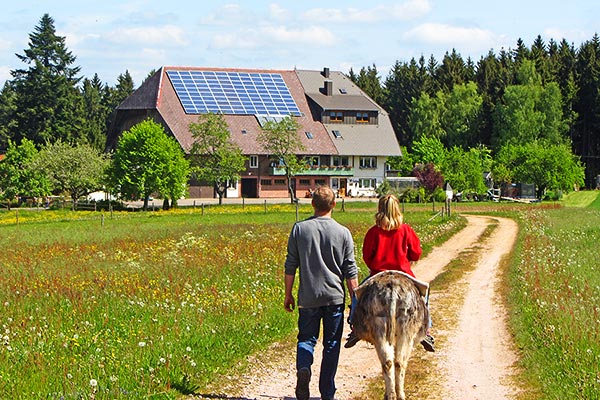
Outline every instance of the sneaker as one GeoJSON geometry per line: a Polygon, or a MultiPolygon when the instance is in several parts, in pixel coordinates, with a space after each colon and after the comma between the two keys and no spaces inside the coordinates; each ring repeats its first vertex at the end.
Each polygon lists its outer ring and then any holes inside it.
{"type": "Polygon", "coordinates": [[[350,348],[360,341],[360,339],[356,334],[354,331],[351,331],[346,339],[347,341],[344,346],[346,348],[350,348]]]}
{"type": "Polygon", "coordinates": [[[310,370],[307,368],[301,368],[297,373],[297,383],[295,392],[297,400],[309,400],[310,396],[309,385],[311,374],[310,370]]]}
{"type": "Polygon", "coordinates": [[[425,350],[429,352],[435,352],[434,343],[434,339],[431,335],[427,334],[425,338],[421,341],[421,343],[425,350]]]}

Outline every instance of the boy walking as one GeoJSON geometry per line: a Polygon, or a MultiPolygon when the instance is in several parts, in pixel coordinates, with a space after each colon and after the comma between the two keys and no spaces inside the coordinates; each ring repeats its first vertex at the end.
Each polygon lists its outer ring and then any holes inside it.
{"type": "Polygon", "coordinates": [[[320,186],[313,192],[312,201],[314,216],[294,224],[289,237],[285,265],[285,294],[284,307],[288,312],[292,312],[296,304],[292,291],[297,269],[299,274],[298,297],[298,337],[296,361],[297,375],[296,396],[297,400],[308,400],[310,396],[309,389],[314,350],[319,334],[321,323],[323,328],[323,355],[319,378],[319,388],[322,400],[333,399],[336,389],[334,380],[338,365],[344,321],[345,281],[351,298],[358,283],[353,241],[350,231],[332,218],[332,212],[335,205],[335,194],[328,186],[320,186]]]}

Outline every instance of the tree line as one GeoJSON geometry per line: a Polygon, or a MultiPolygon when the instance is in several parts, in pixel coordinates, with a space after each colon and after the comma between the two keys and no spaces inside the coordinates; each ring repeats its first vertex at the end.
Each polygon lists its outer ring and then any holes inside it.
{"type": "MultiPolygon", "coordinates": [[[[551,158],[548,154],[542,155],[538,152],[551,147],[550,151],[563,156],[566,150],[567,159],[561,159],[561,163],[570,164],[565,168],[576,175],[558,183],[536,178],[543,186],[557,189],[571,187],[574,183],[592,188],[596,186],[596,176],[600,174],[600,40],[597,34],[577,47],[565,40],[545,42],[539,35],[528,48],[520,38],[514,49],[501,50],[497,55],[491,50],[477,62],[469,58],[465,59],[454,49],[438,61],[433,56],[396,62],[384,79],[380,77],[376,65],[361,68],[359,72],[350,70],[349,77],[389,113],[399,142],[412,161],[428,162],[452,164],[443,153],[454,153],[462,151],[464,156],[484,149],[483,160],[489,155],[496,163],[496,178],[508,181],[524,177],[510,166],[518,165],[516,153],[545,159],[551,158]],[[426,153],[437,145],[438,154],[426,153]],[[584,177],[580,176],[579,166],[584,167],[584,177]],[[501,166],[500,160],[510,163],[501,166]]],[[[554,174],[564,174],[568,172],[559,166],[554,174]]],[[[555,176],[553,181],[560,181],[562,176],[555,176]]],[[[489,170],[494,168],[491,164],[486,166],[489,170]]]]}
{"type": "MultiPolygon", "coordinates": [[[[425,182],[449,182],[458,190],[482,192],[482,171],[491,171],[503,182],[526,181],[536,183],[541,195],[547,190],[567,190],[583,185],[583,166],[588,187],[599,170],[600,139],[596,129],[600,116],[598,52],[600,40],[595,36],[576,50],[566,42],[545,44],[539,37],[529,49],[520,40],[515,51],[503,51],[497,56],[491,52],[475,65],[471,60],[464,61],[454,49],[439,64],[433,57],[396,63],[385,80],[381,81],[375,65],[363,69],[357,74],[350,70],[349,75],[364,91],[388,110],[404,154],[402,158],[391,160],[391,164],[400,171],[418,176],[425,182]],[[444,178],[428,176],[438,173],[444,178]]],[[[46,13],[29,36],[29,47],[17,56],[26,67],[11,71],[12,79],[7,81],[0,92],[0,153],[7,156],[0,164],[0,195],[10,201],[16,196],[40,196],[44,193],[67,192],[74,200],[92,189],[111,188],[130,198],[147,198],[154,190],[174,202],[180,193],[179,182],[184,175],[211,182],[221,199],[229,181],[237,176],[238,168],[243,169],[244,158],[231,142],[225,125],[211,116],[200,117],[198,123],[189,126],[197,141],[189,158],[191,168],[187,173],[179,158],[183,154],[161,138],[147,143],[155,145],[145,157],[138,146],[131,146],[126,158],[139,160],[120,169],[116,163],[123,159],[118,154],[104,155],[107,133],[118,105],[134,91],[134,84],[128,72],[120,74],[114,87],[102,83],[96,73],[92,79],[81,79],[75,57],[66,47],[65,38],[57,35],[52,18],[46,13]],[[143,164],[142,160],[160,149],[171,155],[165,158],[174,170],[143,164]],[[62,165],[63,174],[90,174],[93,179],[75,184],[55,174],[62,165]],[[98,172],[90,167],[92,163],[103,167],[104,177],[98,182],[98,172]],[[166,181],[164,171],[170,171],[176,178],[166,181]],[[131,170],[139,175],[132,181],[131,170]],[[209,165],[222,165],[216,170],[209,165]]],[[[277,148],[277,135],[263,143],[281,158],[291,149],[277,148]]],[[[265,131],[289,132],[288,126],[274,126],[265,131]]],[[[146,124],[144,130],[161,131],[156,126],[146,124]]],[[[288,175],[295,169],[289,164],[288,175]]]]}

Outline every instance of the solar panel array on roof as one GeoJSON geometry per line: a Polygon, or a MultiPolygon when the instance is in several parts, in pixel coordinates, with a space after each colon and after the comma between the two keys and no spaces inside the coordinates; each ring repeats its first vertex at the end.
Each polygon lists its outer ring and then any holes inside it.
{"type": "Polygon", "coordinates": [[[184,109],[187,114],[217,113],[265,116],[285,116],[289,115],[300,116],[301,114],[281,75],[276,73],[259,73],[223,71],[171,70],[167,70],[168,76],[184,109]]]}

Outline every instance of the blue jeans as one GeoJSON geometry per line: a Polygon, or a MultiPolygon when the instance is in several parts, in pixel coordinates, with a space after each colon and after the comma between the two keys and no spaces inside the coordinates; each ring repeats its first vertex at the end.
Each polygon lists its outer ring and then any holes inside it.
{"type": "Polygon", "coordinates": [[[310,370],[313,363],[314,348],[317,342],[319,336],[321,321],[323,325],[323,350],[319,381],[319,389],[322,398],[333,398],[336,390],[334,379],[337,371],[343,330],[344,304],[328,306],[310,308],[299,308],[298,329],[297,357],[296,364],[297,369],[306,368],[310,370]]]}

